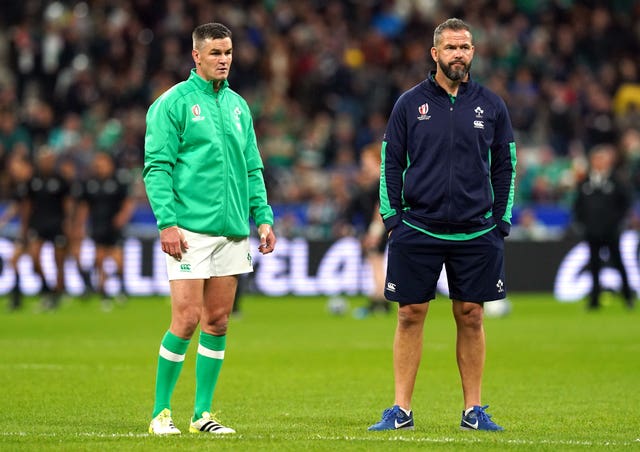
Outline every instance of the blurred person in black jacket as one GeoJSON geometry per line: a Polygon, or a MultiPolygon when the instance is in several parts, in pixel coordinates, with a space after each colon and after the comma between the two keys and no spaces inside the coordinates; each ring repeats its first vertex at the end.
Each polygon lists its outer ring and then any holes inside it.
{"type": "Polygon", "coordinates": [[[42,282],[42,308],[47,310],[56,308],[65,289],[64,259],[67,253],[69,222],[72,203],[69,184],[60,174],[58,168],[58,156],[47,147],[43,147],[37,152],[34,177],[30,180],[27,188],[25,214],[28,218],[27,246],[29,254],[32,258],[35,272],[39,275],[42,282]],[[54,249],[54,258],[56,270],[55,284],[51,287],[45,276],[42,259],[42,248],[46,242],[51,243],[54,249]]]}
{"type": "Polygon", "coordinates": [[[597,309],[600,305],[600,294],[602,290],[599,277],[600,271],[603,265],[603,250],[609,265],[617,270],[620,274],[622,282],[622,293],[628,307],[632,308],[634,304],[634,297],[629,284],[627,273],[622,261],[620,249],[620,237],[632,205],[631,189],[616,171],[617,150],[612,144],[600,144],[593,147],[589,155],[589,172],[586,178],[579,184],[574,207],[575,220],[580,231],[589,246],[590,252],[589,269],[592,275],[593,283],[588,305],[588,309],[597,309]]]}
{"type": "Polygon", "coordinates": [[[101,296],[104,308],[110,308],[111,297],[107,292],[106,285],[109,275],[104,265],[107,258],[111,258],[115,265],[115,272],[120,288],[115,300],[125,301],[124,266],[123,248],[124,240],[124,228],[129,222],[135,210],[135,203],[130,194],[130,175],[128,171],[116,168],[113,158],[108,153],[100,152],[95,154],[91,166],[91,173],[75,194],[78,200],[77,223],[81,225],[88,224],[90,235],[95,244],[95,254],[96,290],[101,296]]]}
{"type": "Polygon", "coordinates": [[[379,191],[381,156],[379,143],[371,143],[363,148],[360,159],[360,171],[357,181],[357,186],[345,214],[346,222],[352,225],[354,234],[360,238],[363,251],[371,270],[371,289],[368,295],[368,306],[364,307],[358,311],[358,316],[363,317],[371,313],[380,312],[386,313],[390,312],[391,306],[384,296],[385,270],[385,253],[387,242],[387,234],[382,218],[378,212],[379,204],[379,191]]]}
{"type": "Polygon", "coordinates": [[[22,297],[20,273],[18,269],[18,263],[21,257],[27,253],[27,247],[28,215],[26,202],[29,182],[33,177],[33,165],[28,159],[22,156],[14,156],[9,159],[8,166],[9,172],[6,177],[9,181],[12,192],[10,202],[0,217],[0,231],[4,237],[6,232],[5,228],[11,220],[17,217],[18,219],[17,231],[15,235],[13,253],[8,262],[15,274],[15,281],[9,296],[9,310],[15,310],[21,308],[22,304],[22,297]]]}

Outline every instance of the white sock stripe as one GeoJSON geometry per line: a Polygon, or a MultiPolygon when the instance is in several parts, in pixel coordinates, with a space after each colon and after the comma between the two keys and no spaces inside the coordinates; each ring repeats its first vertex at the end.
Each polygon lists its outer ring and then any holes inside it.
{"type": "Polygon", "coordinates": [[[199,344],[198,347],[197,353],[206,357],[216,359],[220,359],[220,360],[224,359],[225,350],[218,351],[209,349],[205,347],[201,344],[199,344]]]}
{"type": "Polygon", "coordinates": [[[160,347],[159,354],[161,357],[167,360],[174,362],[183,362],[185,359],[185,354],[177,354],[168,350],[162,344],[160,347]]]}

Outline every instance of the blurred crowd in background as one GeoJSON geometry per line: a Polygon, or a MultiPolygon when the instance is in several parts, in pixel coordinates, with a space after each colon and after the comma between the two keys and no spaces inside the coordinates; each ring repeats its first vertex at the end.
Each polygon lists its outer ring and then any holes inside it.
{"type": "Polygon", "coordinates": [[[11,159],[34,159],[41,151],[52,150],[68,178],[83,178],[96,151],[109,152],[120,169],[133,172],[133,195],[142,210],[146,204],[140,174],[144,156],[145,112],[153,100],[172,85],[187,78],[193,66],[191,32],[200,22],[225,22],[233,31],[234,56],[230,79],[231,87],[246,98],[253,112],[271,202],[276,212],[279,235],[329,239],[353,233],[353,221],[344,221],[346,208],[358,186],[370,181],[361,173],[360,156],[364,147],[381,142],[387,118],[398,95],[424,78],[435,67],[429,55],[434,27],[449,17],[460,17],[472,25],[476,51],[471,75],[503,97],[510,111],[518,148],[516,223],[523,222],[520,230],[537,238],[545,237],[545,221],[537,214],[543,206],[569,210],[576,186],[587,170],[588,152],[597,142],[617,143],[620,163],[636,192],[640,192],[640,33],[640,1],[504,0],[307,0],[219,1],[203,0],[25,0],[0,4],[0,197],[6,202],[11,194],[11,159]]]}

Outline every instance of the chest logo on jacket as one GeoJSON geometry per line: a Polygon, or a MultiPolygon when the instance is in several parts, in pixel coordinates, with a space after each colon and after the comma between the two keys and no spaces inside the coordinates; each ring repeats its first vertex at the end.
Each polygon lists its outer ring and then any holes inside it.
{"type": "Polygon", "coordinates": [[[485,121],[479,120],[483,118],[484,110],[479,106],[478,106],[474,109],[475,117],[477,118],[473,123],[474,128],[479,129],[484,129],[484,122],[485,121]]]}
{"type": "Polygon", "coordinates": [[[193,115],[192,120],[192,121],[196,122],[197,121],[201,121],[205,119],[205,117],[201,115],[201,108],[199,104],[195,104],[191,107],[191,111],[193,115]]]}
{"type": "Polygon", "coordinates": [[[233,114],[235,122],[236,128],[240,131],[242,130],[240,121],[240,117],[242,112],[239,107],[236,106],[234,110],[233,109],[233,114]]]}
{"type": "Polygon", "coordinates": [[[425,120],[429,120],[431,116],[427,115],[429,108],[428,103],[424,103],[418,107],[418,111],[420,115],[416,119],[420,121],[425,120]]]}

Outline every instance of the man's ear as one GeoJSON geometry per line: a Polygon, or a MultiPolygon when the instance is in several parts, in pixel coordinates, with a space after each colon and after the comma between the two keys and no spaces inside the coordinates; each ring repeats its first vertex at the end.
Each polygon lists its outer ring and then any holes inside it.
{"type": "Polygon", "coordinates": [[[431,56],[434,62],[437,62],[437,56],[438,52],[436,47],[432,47],[430,51],[431,56]]]}

